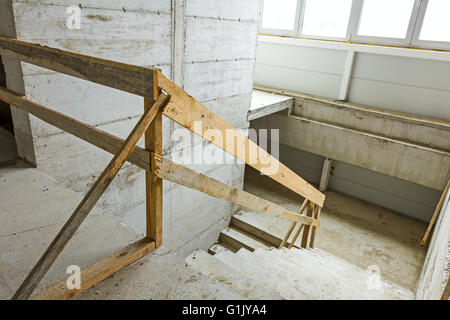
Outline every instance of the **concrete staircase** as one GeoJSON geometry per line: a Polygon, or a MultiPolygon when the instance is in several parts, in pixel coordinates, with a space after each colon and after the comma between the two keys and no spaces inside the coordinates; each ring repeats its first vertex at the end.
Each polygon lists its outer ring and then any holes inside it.
{"type": "Polygon", "coordinates": [[[280,250],[276,249],[281,242],[282,234],[266,231],[261,227],[265,221],[255,221],[253,214],[242,212],[233,217],[228,228],[221,232],[218,243],[209,248],[209,254],[204,251],[197,251],[186,258],[186,262],[203,273],[218,281],[226,284],[240,295],[250,299],[297,299],[301,300],[318,299],[339,299],[374,300],[414,299],[414,293],[395,284],[387,282],[383,279],[376,280],[368,271],[323,251],[319,249],[304,249],[297,246],[291,249],[284,248],[280,250]]]}

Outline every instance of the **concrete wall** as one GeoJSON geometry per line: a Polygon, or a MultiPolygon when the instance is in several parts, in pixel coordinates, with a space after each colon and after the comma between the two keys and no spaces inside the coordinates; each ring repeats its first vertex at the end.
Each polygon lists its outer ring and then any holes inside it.
{"type": "MultiPolygon", "coordinates": [[[[67,7],[74,3],[68,0],[36,1],[2,1],[2,6],[9,7],[15,21],[15,35],[20,39],[95,56],[142,66],[155,66],[222,117],[238,128],[247,128],[246,115],[250,105],[255,58],[256,36],[260,10],[259,1],[221,1],[199,0],[173,1],[168,0],[148,1],[91,0],[79,1],[81,9],[81,30],[71,30],[66,27],[67,7]]],[[[25,64],[19,64],[19,73],[7,72],[7,76],[22,85],[28,98],[121,137],[126,137],[143,112],[143,98],[25,64]]],[[[186,254],[196,247],[205,248],[214,241],[233,213],[234,207],[228,203],[164,181],[163,241],[170,249],[181,249],[186,254]]],[[[35,158],[35,162],[40,169],[68,187],[85,193],[112,156],[62,132],[31,116],[29,133],[32,137],[35,158]]],[[[99,202],[112,215],[116,215],[138,232],[144,233],[145,200],[144,173],[136,167],[126,164],[99,202]]],[[[191,153],[195,144],[202,143],[201,140],[171,140],[171,134],[180,127],[164,117],[163,122],[163,152],[169,159],[184,152],[191,153]]],[[[242,186],[244,168],[241,164],[198,166],[199,171],[233,185],[242,186]]],[[[15,61],[4,61],[12,66],[15,61]]]]}
{"type": "Polygon", "coordinates": [[[450,253],[449,249],[450,239],[450,191],[446,197],[433,231],[424,265],[421,273],[416,292],[417,299],[426,300],[440,300],[443,292],[448,280],[449,274],[449,263],[450,253]]]}
{"type": "MultiPolygon", "coordinates": [[[[381,206],[423,221],[429,221],[439,200],[441,192],[389,176],[378,175],[369,170],[339,161],[332,161],[333,173],[330,177],[328,187],[341,192],[381,206]]],[[[290,168],[308,181],[318,186],[320,181],[323,165],[324,157],[284,145],[280,145],[280,160],[290,168]]]]}

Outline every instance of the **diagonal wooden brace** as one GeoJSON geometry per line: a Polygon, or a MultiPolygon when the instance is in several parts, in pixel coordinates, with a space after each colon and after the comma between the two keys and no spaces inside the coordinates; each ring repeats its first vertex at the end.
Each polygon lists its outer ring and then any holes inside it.
{"type": "Polygon", "coordinates": [[[47,272],[66,245],[73,236],[101,196],[105,191],[129,156],[140,139],[141,138],[160,109],[167,105],[170,99],[167,95],[161,94],[157,101],[153,105],[150,109],[146,111],[126,140],[120,150],[113,158],[75,210],[71,216],[26,278],[14,295],[11,299],[28,299],[33,291],[47,272]]]}

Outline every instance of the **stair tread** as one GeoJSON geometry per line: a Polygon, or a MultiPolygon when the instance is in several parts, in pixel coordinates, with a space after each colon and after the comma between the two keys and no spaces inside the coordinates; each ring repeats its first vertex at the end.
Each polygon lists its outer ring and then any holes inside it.
{"type": "Polygon", "coordinates": [[[211,277],[217,281],[228,285],[239,294],[248,299],[255,300],[253,299],[276,300],[282,299],[281,295],[275,291],[269,289],[265,287],[258,281],[250,278],[232,268],[220,260],[202,250],[195,251],[195,252],[186,258],[186,261],[191,265],[203,273],[211,277]]]}
{"type": "Polygon", "coordinates": [[[247,249],[252,250],[259,248],[268,248],[269,246],[260,241],[253,238],[244,232],[235,228],[227,227],[221,234],[221,238],[224,242],[233,246],[237,246],[239,244],[247,249]]]}
{"type": "Polygon", "coordinates": [[[297,266],[297,271],[295,274],[298,281],[299,285],[304,286],[304,290],[317,299],[328,299],[332,298],[341,299],[413,299],[414,295],[411,291],[380,279],[380,289],[369,290],[367,283],[369,275],[366,271],[350,263],[343,263],[343,261],[331,255],[320,256],[312,250],[294,249],[286,250],[257,250],[252,254],[266,257],[267,262],[273,261],[288,260],[297,266]]]}
{"type": "MultiPolygon", "coordinates": [[[[267,276],[265,270],[261,268],[261,266],[249,263],[246,259],[236,254],[231,253],[227,252],[223,252],[215,256],[219,259],[234,269],[240,272],[253,279],[258,281],[267,288],[279,292],[282,297],[286,299],[298,299],[298,292],[294,289],[285,285],[281,282],[276,279],[277,278],[267,276]]],[[[247,249],[241,249],[242,251],[247,249]]]]}

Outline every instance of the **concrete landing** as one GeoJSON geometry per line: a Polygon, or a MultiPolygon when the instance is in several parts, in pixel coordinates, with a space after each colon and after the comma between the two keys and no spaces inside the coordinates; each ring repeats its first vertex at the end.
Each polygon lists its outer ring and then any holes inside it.
{"type": "Polygon", "coordinates": [[[247,115],[247,121],[251,121],[292,107],[294,104],[294,99],[291,97],[279,94],[270,93],[258,90],[254,90],[252,94],[252,100],[250,109],[247,115]]]}

